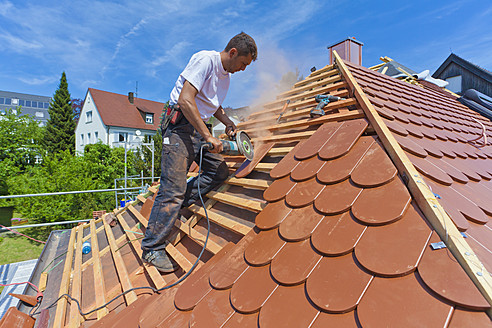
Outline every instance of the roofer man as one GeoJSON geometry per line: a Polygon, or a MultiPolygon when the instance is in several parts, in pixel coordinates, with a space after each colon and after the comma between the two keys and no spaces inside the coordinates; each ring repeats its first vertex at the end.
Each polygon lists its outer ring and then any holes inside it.
{"type": "Polygon", "coordinates": [[[169,107],[167,107],[161,128],[163,133],[160,186],[152,208],[148,224],[142,244],[142,260],[155,266],[162,273],[175,271],[178,267],[176,263],[168,256],[165,250],[171,230],[180,213],[180,208],[188,206],[198,200],[198,180],[200,180],[200,190],[203,195],[223,182],[228,177],[228,168],[220,154],[223,144],[212,135],[205,123],[212,115],[226,126],[225,132],[230,136],[235,134],[236,126],[225,113],[221,105],[229,88],[230,74],[243,70],[257,58],[257,47],[252,37],[242,32],[232,38],[222,52],[212,51],[201,51],[193,55],[184,70],[178,78],[170,95],[169,107]],[[200,147],[204,141],[213,144],[213,149],[203,152],[202,165],[202,175],[198,178],[193,179],[187,183],[187,173],[193,161],[199,163],[200,147]]]}

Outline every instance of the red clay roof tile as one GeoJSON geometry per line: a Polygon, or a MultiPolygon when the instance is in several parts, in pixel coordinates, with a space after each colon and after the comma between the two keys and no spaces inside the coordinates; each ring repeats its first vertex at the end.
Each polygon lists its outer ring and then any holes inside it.
{"type": "Polygon", "coordinates": [[[294,208],[285,218],[279,226],[279,233],[284,240],[291,241],[296,241],[303,240],[308,238],[321,221],[323,219],[323,215],[316,211],[312,204],[301,208],[294,208]],[[299,220],[300,217],[303,220],[299,220]]]}

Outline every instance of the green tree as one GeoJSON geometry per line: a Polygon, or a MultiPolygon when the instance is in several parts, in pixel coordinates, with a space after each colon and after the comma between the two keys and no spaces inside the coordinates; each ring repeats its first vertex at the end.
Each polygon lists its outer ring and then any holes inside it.
{"type": "Polygon", "coordinates": [[[12,109],[7,109],[4,115],[0,116],[0,194],[8,194],[7,182],[8,178],[16,175],[25,171],[27,167],[35,164],[37,158],[42,157],[42,151],[40,145],[43,133],[43,128],[39,127],[38,123],[30,115],[22,115],[22,109],[18,106],[16,115],[12,109]]]}
{"type": "Polygon", "coordinates": [[[59,86],[54,95],[49,107],[49,112],[50,118],[47,123],[46,128],[46,132],[44,140],[45,146],[47,151],[52,154],[66,150],[73,154],[75,150],[75,131],[76,123],[74,119],[74,113],[71,104],[71,97],[68,89],[68,85],[65,72],[63,71],[59,86]]]}

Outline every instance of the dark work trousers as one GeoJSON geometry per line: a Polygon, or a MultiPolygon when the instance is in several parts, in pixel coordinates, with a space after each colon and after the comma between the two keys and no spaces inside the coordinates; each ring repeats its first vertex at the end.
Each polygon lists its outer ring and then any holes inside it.
{"type": "Polygon", "coordinates": [[[228,168],[221,155],[203,150],[202,171],[200,178],[193,178],[187,184],[187,173],[193,161],[199,164],[200,158],[200,147],[204,139],[184,117],[177,125],[170,124],[163,136],[163,145],[162,152],[160,186],[152,208],[147,228],[142,243],[142,250],[162,250],[166,247],[168,238],[176,220],[180,215],[180,208],[189,206],[198,200],[198,180],[200,179],[200,189],[202,196],[212,189],[225,181],[228,175],[228,168]]]}

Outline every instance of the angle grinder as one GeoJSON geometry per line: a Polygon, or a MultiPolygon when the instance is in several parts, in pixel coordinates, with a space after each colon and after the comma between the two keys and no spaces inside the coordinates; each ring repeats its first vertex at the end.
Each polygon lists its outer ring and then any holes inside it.
{"type": "MultiPolygon", "coordinates": [[[[232,140],[225,140],[219,139],[223,145],[223,149],[222,154],[234,156],[241,155],[245,155],[246,159],[252,161],[254,156],[254,152],[252,143],[250,138],[246,132],[242,131],[238,131],[235,136],[232,137],[232,140]]],[[[213,149],[213,145],[210,143],[204,143],[203,146],[206,149],[213,149]]]]}

